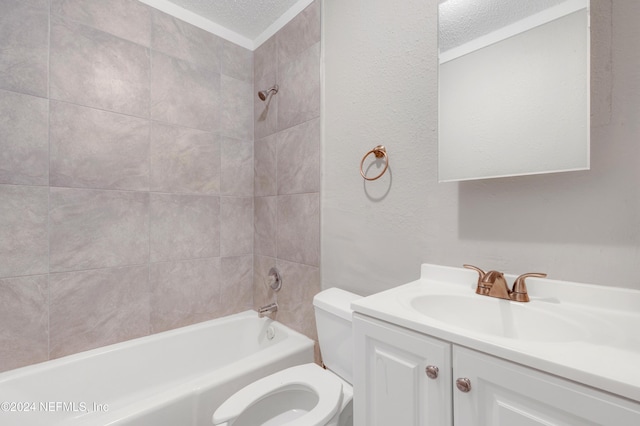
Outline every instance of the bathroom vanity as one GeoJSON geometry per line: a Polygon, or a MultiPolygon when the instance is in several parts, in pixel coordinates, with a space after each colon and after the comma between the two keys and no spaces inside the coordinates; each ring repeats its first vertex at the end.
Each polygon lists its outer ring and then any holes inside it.
{"type": "MultiPolygon", "coordinates": [[[[470,270],[423,264],[419,280],[354,302],[354,424],[358,426],[389,425],[575,425],[640,425],[640,312],[640,291],[573,283],[537,278],[527,279],[530,302],[524,303],[498,299],[475,293],[478,276],[470,270]]],[[[506,281],[513,282],[514,277],[505,274],[506,281]]]]}

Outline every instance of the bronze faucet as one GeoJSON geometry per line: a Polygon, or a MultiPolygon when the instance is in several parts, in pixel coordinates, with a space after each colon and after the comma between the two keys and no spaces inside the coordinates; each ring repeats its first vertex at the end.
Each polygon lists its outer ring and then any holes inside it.
{"type": "Polygon", "coordinates": [[[528,277],[536,277],[543,278],[547,276],[545,273],[528,273],[520,275],[515,281],[512,289],[510,290],[502,272],[493,270],[486,273],[481,269],[472,265],[464,264],[463,267],[475,270],[479,275],[476,291],[477,294],[509,300],[521,302],[526,302],[530,301],[527,291],[525,280],[528,277]]]}

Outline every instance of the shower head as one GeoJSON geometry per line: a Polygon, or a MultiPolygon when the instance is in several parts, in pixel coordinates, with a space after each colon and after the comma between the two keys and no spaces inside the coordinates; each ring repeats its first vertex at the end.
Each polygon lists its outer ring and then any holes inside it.
{"type": "Polygon", "coordinates": [[[277,84],[266,90],[260,91],[258,92],[258,96],[260,100],[265,101],[271,92],[274,94],[278,93],[279,88],[277,84]]]}

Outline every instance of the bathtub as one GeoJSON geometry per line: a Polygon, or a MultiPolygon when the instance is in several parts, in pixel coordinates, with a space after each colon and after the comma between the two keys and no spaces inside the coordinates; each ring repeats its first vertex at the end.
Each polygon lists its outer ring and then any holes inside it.
{"type": "Polygon", "coordinates": [[[225,399],[249,383],[284,368],[313,361],[313,341],[277,322],[264,318],[260,319],[254,310],[96,349],[0,374],[0,425],[7,426],[99,425],[172,426],[210,426],[212,414],[225,399]]]}

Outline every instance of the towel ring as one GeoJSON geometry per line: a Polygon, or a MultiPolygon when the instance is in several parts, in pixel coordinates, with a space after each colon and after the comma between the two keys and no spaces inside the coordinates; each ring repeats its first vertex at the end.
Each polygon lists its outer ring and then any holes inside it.
{"type": "Polygon", "coordinates": [[[362,177],[366,180],[371,181],[375,180],[381,177],[385,173],[388,168],[389,164],[389,159],[387,154],[386,149],[383,145],[379,145],[374,148],[365,154],[361,161],[360,166],[360,173],[362,177]],[[385,166],[381,173],[374,177],[367,177],[363,170],[363,165],[366,158],[373,153],[376,158],[383,158],[384,156],[385,162],[385,166]]]}

